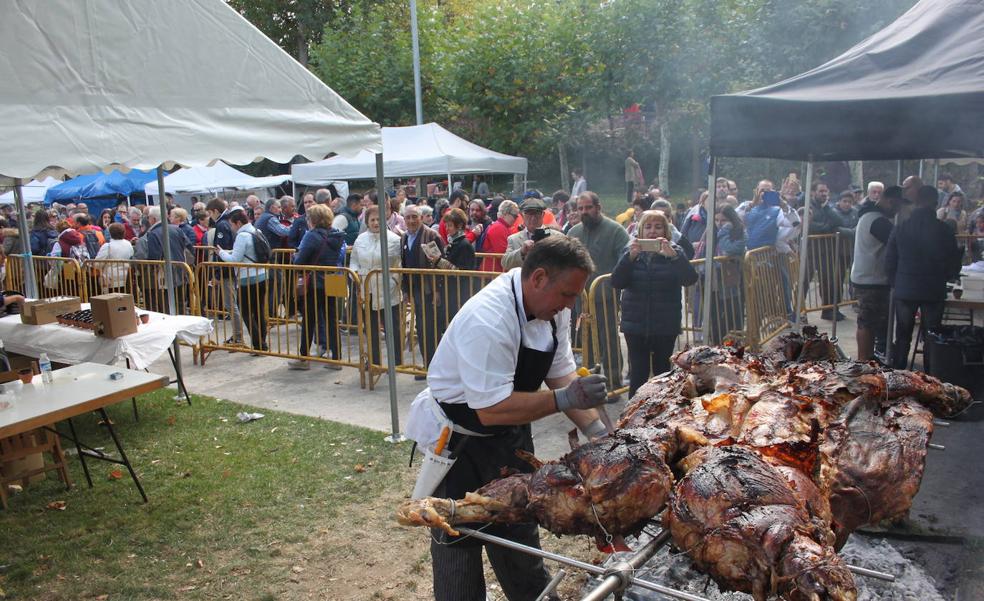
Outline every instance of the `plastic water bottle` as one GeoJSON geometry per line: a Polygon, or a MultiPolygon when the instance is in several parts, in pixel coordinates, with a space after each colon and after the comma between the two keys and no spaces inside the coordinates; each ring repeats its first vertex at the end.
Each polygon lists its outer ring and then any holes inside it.
{"type": "Polygon", "coordinates": [[[51,384],[53,381],[52,368],[50,360],[46,353],[41,353],[39,359],[39,366],[41,373],[43,384],[51,384]]]}

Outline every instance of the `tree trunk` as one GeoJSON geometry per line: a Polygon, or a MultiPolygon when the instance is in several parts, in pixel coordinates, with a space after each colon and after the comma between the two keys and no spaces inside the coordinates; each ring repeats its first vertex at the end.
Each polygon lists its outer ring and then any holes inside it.
{"type": "Polygon", "coordinates": [[[699,137],[696,125],[691,127],[691,148],[692,152],[691,157],[691,193],[700,187],[702,179],[699,143],[699,137]]]}
{"type": "Polygon", "coordinates": [[[853,184],[864,187],[863,161],[849,161],[849,167],[851,174],[851,180],[853,184]]]}
{"type": "Polygon", "coordinates": [[[659,124],[660,140],[660,148],[658,172],[658,185],[665,193],[669,194],[669,174],[671,151],[671,143],[668,129],[668,125],[664,119],[661,119],[659,124]]]}
{"type": "Polygon", "coordinates": [[[305,34],[305,29],[302,24],[298,24],[297,29],[296,44],[297,42],[297,55],[296,57],[299,63],[306,68],[308,67],[309,58],[308,55],[308,41],[305,34]]]}
{"type": "Polygon", "coordinates": [[[568,190],[570,187],[568,178],[569,178],[570,171],[568,167],[568,163],[566,149],[565,145],[562,142],[557,144],[559,158],[560,174],[560,189],[568,190]]]}

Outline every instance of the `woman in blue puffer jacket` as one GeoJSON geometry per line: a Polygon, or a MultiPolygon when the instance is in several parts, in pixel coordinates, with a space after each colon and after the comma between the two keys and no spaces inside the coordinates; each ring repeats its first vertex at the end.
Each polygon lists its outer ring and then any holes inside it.
{"type": "Polygon", "coordinates": [[[662,212],[651,210],[643,213],[637,228],[638,237],[632,240],[620,258],[611,275],[611,286],[622,291],[622,309],[621,328],[628,347],[630,370],[630,397],[653,374],[659,374],[669,370],[669,360],[677,337],[681,331],[682,305],[682,287],[694,284],[699,277],[679,246],[669,241],[670,229],[668,220],[662,212]]]}

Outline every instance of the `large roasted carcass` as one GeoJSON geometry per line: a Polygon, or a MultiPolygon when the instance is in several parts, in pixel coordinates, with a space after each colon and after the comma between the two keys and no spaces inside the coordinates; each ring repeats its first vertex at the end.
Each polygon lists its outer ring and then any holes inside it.
{"type": "Polygon", "coordinates": [[[455,534],[455,523],[535,521],[555,534],[590,534],[602,540],[638,532],[666,506],[663,519],[676,544],[725,589],[749,592],[759,601],[775,595],[794,601],[855,600],[854,580],[836,553],[852,531],[864,525],[904,516],[919,488],[935,415],[948,416],[967,408],[971,400],[967,391],[919,373],[883,369],[874,364],[839,361],[827,338],[809,332],[781,337],[761,355],[729,347],[696,347],[674,356],[675,370],[648,381],[623,412],[615,434],[581,445],[556,461],[543,463],[528,456],[536,470],[531,474],[508,474],[460,500],[430,498],[406,502],[396,513],[401,524],[434,526],[455,534]]]}

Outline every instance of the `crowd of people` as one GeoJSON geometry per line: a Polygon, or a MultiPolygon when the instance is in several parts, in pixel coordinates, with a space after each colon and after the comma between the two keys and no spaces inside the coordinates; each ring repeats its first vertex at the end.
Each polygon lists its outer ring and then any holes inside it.
{"type": "MultiPolygon", "coordinates": [[[[631,155],[626,160],[626,200],[609,209],[589,187],[580,169],[572,172],[573,188],[546,196],[534,189],[514,198],[492,193],[486,180],[476,178],[472,196],[459,187],[443,198],[417,196],[414,185],[398,185],[381,196],[374,190],[341,198],[326,188],[304,193],[299,204],[290,195],[264,201],[252,194],[243,203],[216,198],[167,212],[172,261],[191,264],[205,260],[263,265],[287,256],[294,265],[324,267],[348,266],[363,278],[381,267],[380,232],[387,229],[389,264],[414,271],[374,279],[368,289],[370,361],[380,364],[382,311],[390,311],[396,324],[406,303],[412,308],[422,360],[428,365],[453,315],[481,285],[477,280],[428,278],[425,269],[500,272],[519,267],[536,243],[551,236],[570,236],[585,245],[596,268],[587,286],[604,274],[597,307],[576,306],[571,328],[576,329],[580,312],[591,312],[597,343],[584,345],[587,364],[600,363],[612,389],[622,387],[621,333],[627,348],[631,394],[651,375],[665,370],[684,321],[684,289],[697,283],[701,270],[690,263],[709,254],[736,259],[716,262],[716,288],[711,300],[710,344],[745,326],[741,259],[747,251],[770,246],[776,252],[782,301],[789,321],[796,322],[789,257],[797,253],[805,209],[810,211],[810,234],[842,234],[837,253],[810,251],[804,283],[817,285],[824,320],[844,319],[837,306],[845,297],[846,285],[858,302],[858,358],[885,358],[889,293],[893,288],[897,325],[895,362],[905,361],[917,312],[928,326],[940,322],[945,282],[956,277],[964,250],[979,256],[977,243],[963,249],[954,234],[984,235],[984,214],[946,173],[934,188],[911,176],[899,187],[873,182],[834,194],[822,178],[804,190],[796,173],[790,173],[778,186],[763,178],[745,199],[734,180],[720,177],[711,191],[697,190],[690,202],[673,204],[658,185],[644,186],[640,166],[631,155]],[[707,213],[709,193],[715,196],[713,221],[707,213]],[[714,227],[713,249],[707,249],[708,226],[714,227]],[[386,308],[383,291],[388,286],[390,302],[386,308]],[[293,255],[272,252],[278,249],[294,250],[293,255]]],[[[33,214],[28,243],[32,254],[115,261],[163,259],[164,221],[159,206],[119,206],[93,217],[84,202],[40,208],[33,214]]],[[[267,350],[268,313],[262,302],[289,302],[272,298],[272,290],[293,287],[268,269],[238,268],[215,280],[222,287],[221,302],[233,322],[228,344],[248,344],[255,353],[267,350]]],[[[324,274],[297,283],[297,295],[288,311],[302,316],[298,355],[340,360],[338,328],[331,316],[354,315],[354,293],[347,299],[324,295],[324,274]]],[[[8,255],[23,250],[12,211],[3,208],[3,247],[8,255]]],[[[102,291],[125,291],[128,273],[121,267],[99,273],[102,291]]],[[[173,271],[178,311],[189,309],[187,270],[173,271]]],[[[694,290],[692,324],[700,327],[702,300],[694,290]]],[[[290,369],[311,369],[306,359],[289,360],[290,369]]]]}

